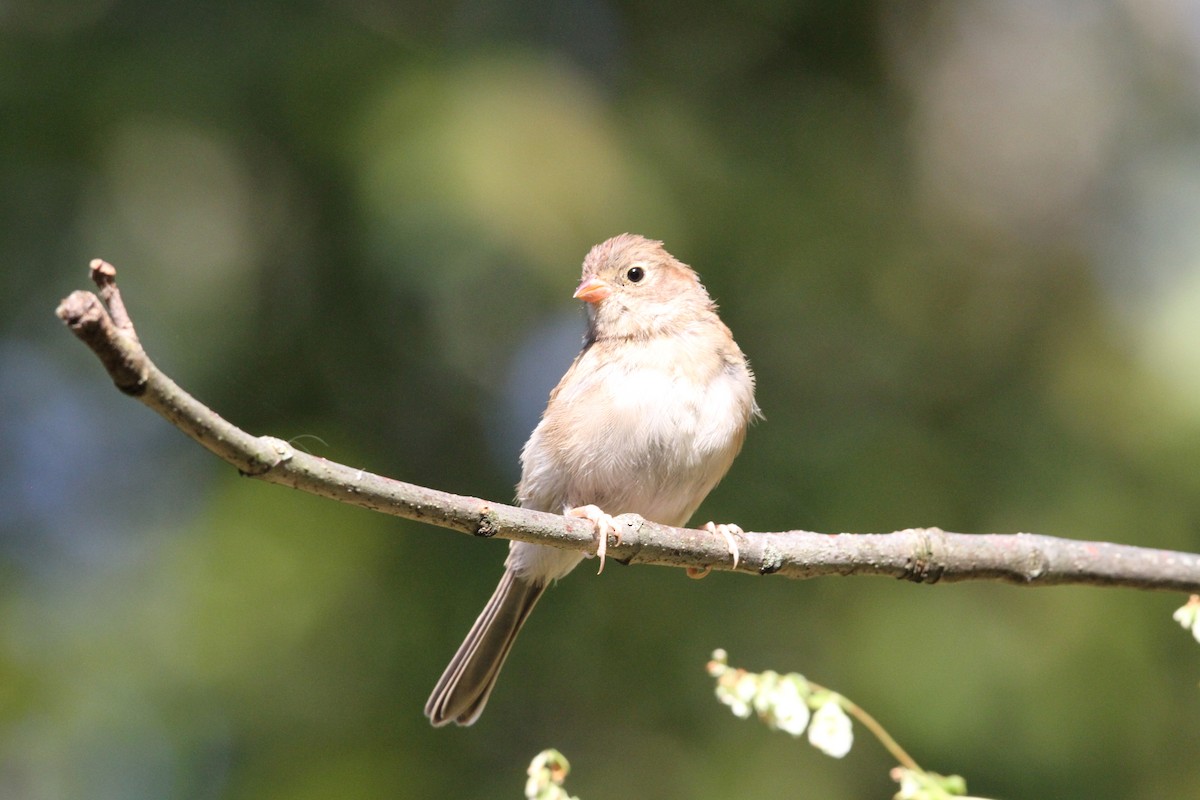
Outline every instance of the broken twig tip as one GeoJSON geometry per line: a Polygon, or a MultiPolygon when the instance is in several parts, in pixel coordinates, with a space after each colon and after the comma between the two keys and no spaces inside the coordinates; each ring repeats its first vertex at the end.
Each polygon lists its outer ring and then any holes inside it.
{"type": "Polygon", "coordinates": [[[96,258],[91,261],[89,266],[92,279],[99,285],[102,281],[110,282],[116,279],[116,268],[108,262],[100,258],[96,258]]]}

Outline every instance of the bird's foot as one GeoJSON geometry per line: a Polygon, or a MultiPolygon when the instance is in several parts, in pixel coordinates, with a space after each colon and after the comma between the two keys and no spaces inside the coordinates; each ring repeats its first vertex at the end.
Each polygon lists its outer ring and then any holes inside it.
{"type": "MultiPolygon", "coordinates": [[[[711,533],[723,537],[732,558],[732,565],[735,570],[740,560],[740,551],[735,536],[744,535],[742,528],[735,524],[717,524],[711,521],[703,527],[711,533]]],[[[694,579],[700,579],[707,576],[713,567],[709,566],[703,569],[692,567],[687,569],[687,575],[694,579]]]]}
{"type": "Polygon", "coordinates": [[[597,540],[596,556],[598,556],[600,564],[597,575],[601,573],[604,567],[607,547],[607,541],[610,534],[614,536],[618,545],[621,541],[620,527],[612,516],[606,513],[596,506],[591,504],[572,508],[565,510],[565,515],[583,518],[590,521],[596,526],[597,540]]]}

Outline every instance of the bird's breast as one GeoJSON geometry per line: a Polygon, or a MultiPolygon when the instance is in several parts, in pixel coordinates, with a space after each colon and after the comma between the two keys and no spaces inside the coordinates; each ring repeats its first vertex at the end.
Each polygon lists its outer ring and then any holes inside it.
{"type": "Polygon", "coordinates": [[[682,525],[711,488],[722,478],[740,447],[753,405],[753,385],[748,371],[738,359],[731,364],[719,351],[681,342],[678,337],[665,337],[631,346],[624,342],[608,348],[590,348],[563,382],[526,448],[521,493],[543,486],[560,495],[562,507],[593,503],[613,514],[632,512],[665,524],[682,525]]]}

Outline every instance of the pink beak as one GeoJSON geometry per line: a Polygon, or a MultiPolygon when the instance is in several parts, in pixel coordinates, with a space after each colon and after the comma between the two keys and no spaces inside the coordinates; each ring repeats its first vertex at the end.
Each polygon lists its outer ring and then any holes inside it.
{"type": "Polygon", "coordinates": [[[595,277],[584,278],[575,291],[573,297],[589,303],[597,303],[606,298],[612,293],[612,289],[610,285],[595,277]]]}

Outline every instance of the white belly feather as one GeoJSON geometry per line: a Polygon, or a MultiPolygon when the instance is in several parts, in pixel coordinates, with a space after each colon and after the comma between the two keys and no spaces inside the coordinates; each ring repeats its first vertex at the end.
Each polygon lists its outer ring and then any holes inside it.
{"type": "MultiPolygon", "coordinates": [[[[744,428],[753,408],[752,389],[744,374],[723,369],[708,375],[696,375],[690,365],[671,361],[681,350],[677,343],[652,339],[617,361],[578,366],[556,397],[560,419],[543,419],[525,447],[521,504],[553,511],[591,503],[614,515],[631,512],[664,524],[683,525],[707,493],[725,473],[741,445],[744,428]]],[[[594,350],[583,357],[603,361],[594,350]]]]}

